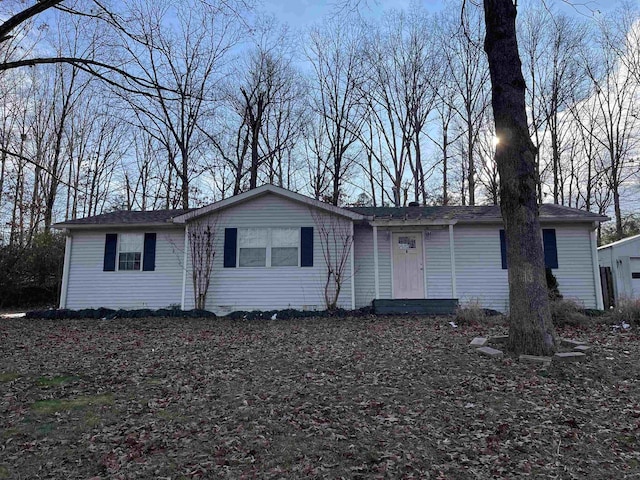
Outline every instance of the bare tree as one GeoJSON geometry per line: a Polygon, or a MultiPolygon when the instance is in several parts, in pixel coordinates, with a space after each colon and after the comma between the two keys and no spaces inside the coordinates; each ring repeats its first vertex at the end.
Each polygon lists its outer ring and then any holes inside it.
{"type": "Polygon", "coordinates": [[[257,187],[261,173],[269,183],[284,185],[287,171],[291,169],[291,163],[285,165],[305,123],[304,107],[306,94],[301,77],[293,66],[293,53],[286,46],[292,44],[288,30],[278,26],[273,18],[269,17],[260,20],[254,29],[255,44],[236,69],[232,79],[227,82],[225,93],[229,112],[225,114],[217,132],[206,134],[216,150],[234,174],[233,194],[239,194],[244,188],[244,181],[248,174],[248,189],[257,187]]]}
{"type": "Polygon", "coordinates": [[[535,147],[530,139],[525,104],[525,82],[522,74],[516,36],[516,6],[512,0],[484,0],[486,30],[485,49],[488,59],[491,78],[493,115],[499,142],[496,147],[496,161],[500,175],[500,201],[506,236],[508,268],[510,311],[509,345],[515,352],[547,356],[555,351],[555,336],[551,319],[545,275],[536,190],[535,147]]]}
{"type": "Polygon", "coordinates": [[[218,230],[217,225],[218,221],[218,217],[211,217],[204,220],[197,219],[187,224],[187,228],[192,270],[192,277],[194,297],[194,304],[197,309],[206,309],[206,300],[210,284],[213,270],[213,264],[216,253],[215,243],[218,230]]]}
{"type": "Polygon", "coordinates": [[[352,275],[347,269],[353,244],[352,223],[334,215],[326,214],[312,210],[311,212],[317,231],[326,271],[324,290],[325,308],[331,311],[337,308],[339,297],[345,282],[350,278],[347,274],[352,275]]]}
{"type": "Polygon", "coordinates": [[[192,181],[202,173],[204,137],[202,133],[206,128],[203,123],[212,110],[211,103],[215,97],[215,89],[222,74],[221,67],[229,51],[238,39],[234,12],[228,12],[226,4],[182,2],[177,6],[164,2],[154,2],[152,6],[141,1],[133,11],[126,30],[119,30],[121,45],[126,51],[131,62],[135,62],[135,68],[151,87],[146,90],[144,95],[130,94],[126,98],[138,120],[139,127],[147,129],[167,149],[166,156],[170,168],[179,179],[182,208],[188,208],[193,187],[192,181]],[[169,22],[173,28],[167,28],[169,22]],[[178,154],[174,156],[174,147],[178,154]]]}
{"type": "Polygon", "coordinates": [[[425,126],[436,100],[436,92],[433,86],[438,84],[439,71],[434,40],[430,33],[431,17],[417,7],[409,12],[393,11],[387,13],[387,19],[369,40],[364,42],[363,57],[366,63],[367,81],[362,84],[363,96],[367,101],[371,123],[375,127],[385,153],[379,164],[390,182],[394,194],[394,203],[400,204],[400,192],[404,190],[407,183],[406,172],[407,166],[411,173],[411,187],[414,201],[426,202],[425,172],[422,143],[425,132],[425,126]]]}
{"type": "Polygon", "coordinates": [[[310,33],[307,55],[312,65],[314,73],[314,113],[319,117],[330,160],[328,167],[332,177],[332,187],[329,201],[336,206],[339,202],[345,177],[356,160],[354,152],[358,138],[358,133],[363,121],[363,106],[360,86],[363,80],[363,73],[360,67],[359,36],[359,29],[353,25],[352,19],[346,18],[327,23],[320,29],[315,29],[310,33]]]}
{"type": "Polygon", "coordinates": [[[640,117],[635,106],[640,92],[640,85],[624,66],[618,50],[607,41],[615,36],[611,32],[618,28],[617,17],[610,17],[600,21],[596,49],[591,49],[583,64],[585,71],[592,83],[591,96],[588,102],[598,113],[594,131],[594,138],[606,154],[602,167],[607,187],[611,190],[618,238],[622,238],[623,232],[622,193],[625,184],[632,174],[633,156],[640,145],[640,117]]]}
{"type": "MultiPolygon", "coordinates": [[[[467,4],[460,15],[455,15],[455,7],[449,15],[448,30],[441,38],[445,43],[441,47],[445,55],[448,68],[448,76],[452,80],[456,93],[455,101],[451,105],[457,113],[458,120],[461,124],[462,142],[461,148],[464,158],[462,165],[464,170],[463,177],[467,184],[468,204],[475,205],[476,176],[477,172],[475,153],[482,120],[489,105],[489,92],[488,88],[489,72],[485,57],[482,52],[482,43],[483,27],[481,14],[478,9],[470,8],[467,4]]],[[[467,200],[463,194],[461,201],[465,204],[467,200]]]]}

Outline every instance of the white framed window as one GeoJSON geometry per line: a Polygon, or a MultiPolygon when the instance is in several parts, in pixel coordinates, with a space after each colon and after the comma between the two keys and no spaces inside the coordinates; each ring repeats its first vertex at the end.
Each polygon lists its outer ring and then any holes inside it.
{"type": "Polygon", "coordinates": [[[244,228],[238,230],[238,267],[265,267],[267,264],[268,234],[268,230],[260,228],[244,228]]]}
{"type": "Polygon", "coordinates": [[[238,267],[272,267],[299,266],[300,262],[299,257],[300,231],[296,228],[238,228],[238,267]]]}
{"type": "Polygon", "coordinates": [[[142,260],[142,255],[144,243],[144,234],[136,234],[127,233],[118,235],[118,271],[130,271],[141,270],[142,260]]]}
{"type": "Polygon", "coordinates": [[[271,266],[299,266],[299,247],[300,243],[299,234],[299,229],[295,228],[273,228],[271,231],[271,266]]]}

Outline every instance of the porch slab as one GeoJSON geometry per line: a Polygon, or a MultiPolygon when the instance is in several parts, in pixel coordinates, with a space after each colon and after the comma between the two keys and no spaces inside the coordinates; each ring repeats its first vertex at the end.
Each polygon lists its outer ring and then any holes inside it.
{"type": "Polygon", "coordinates": [[[408,314],[431,315],[450,315],[454,314],[458,306],[458,299],[377,299],[373,301],[374,314],[408,314]]]}

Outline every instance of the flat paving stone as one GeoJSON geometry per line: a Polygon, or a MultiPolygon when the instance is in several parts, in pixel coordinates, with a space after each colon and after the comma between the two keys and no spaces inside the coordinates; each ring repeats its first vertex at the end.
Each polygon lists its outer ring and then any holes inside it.
{"type": "Polygon", "coordinates": [[[481,354],[496,358],[497,357],[502,357],[504,353],[500,350],[495,349],[491,347],[485,346],[478,348],[475,350],[481,354]]]}
{"type": "Polygon", "coordinates": [[[573,340],[574,339],[561,338],[559,343],[563,346],[570,347],[572,348],[580,345],[584,345],[587,343],[583,341],[573,340]]]}
{"type": "Polygon", "coordinates": [[[586,354],[579,352],[574,351],[570,352],[559,352],[554,355],[554,361],[571,362],[575,362],[580,361],[586,358],[586,354]]]}
{"type": "Polygon", "coordinates": [[[486,345],[488,341],[488,338],[484,337],[476,337],[471,341],[470,346],[475,347],[482,347],[486,345]]]}
{"type": "Polygon", "coordinates": [[[578,345],[573,348],[574,351],[581,352],[587,354],[587,353],[591,353],[592,349],[592,347],[587,345],[578,345]]]}
{"type": "Polygon", "coordinates": [[[543,356],[527,355],[523,354],[518,358],[522,362],[533,363],[537,363],[545,365],[551,364],[552,358],[547,356],[543,356]]]}

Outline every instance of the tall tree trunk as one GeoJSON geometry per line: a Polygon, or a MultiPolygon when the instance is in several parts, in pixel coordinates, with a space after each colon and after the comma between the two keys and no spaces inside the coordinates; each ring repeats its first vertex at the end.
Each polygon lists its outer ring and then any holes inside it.
{"type": "Polygon", "coordinates": [[[529,136],[525,106],[525,83],[522,73],[516,38],[516,7],[513,0],[484,0],[486,31],[484,47],[488,57],[492,87],[492,104],[497,135],[500,140],[496,147],[496,161],[500,177],[500,201],[506,236],[510,301],[510,320],[509,347],[516,352],[537,355],[549,355],[555,351],[555,337],[551,320],[544,265],[536,190],[535,148],[529,136]]]}

